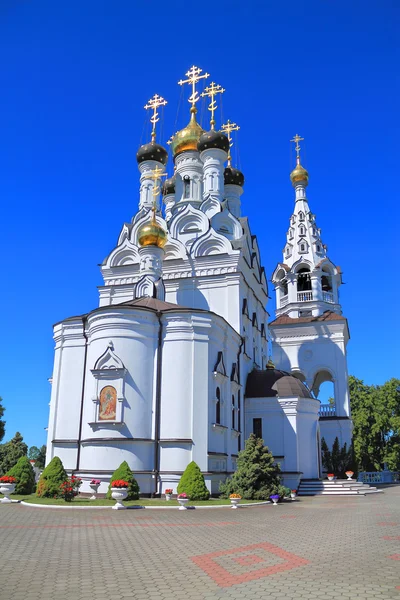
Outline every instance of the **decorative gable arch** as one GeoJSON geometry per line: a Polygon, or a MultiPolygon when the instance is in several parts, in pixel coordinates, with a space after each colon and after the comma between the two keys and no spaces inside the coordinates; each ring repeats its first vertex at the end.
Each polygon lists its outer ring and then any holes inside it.
{"type": "Polygon", "coordinates": [[[167,242],[164,248],[165,252],[164,260],[183,259],[184,261],[188,257],[186,249],[184,245],[178,240],[173,238],[169,235],[167,239],[167,242]]]}
{"type": "Polygon", "coordinates": [[[122,243],[118,246],[110,253],[105,262],[105,265],[110,268],[113,267],[131,265],[139,263],[138,247],[131,242],[128,238],[125,238],[122,243]]]}
{"type": "Polygon", "coordinates": [[[200,206],[200,210],[209,218],[207,219],[212,219],[216,214],[220,213],[222,209],[221,204],[217,197],[209,193],[200,206]]]}
{"type": "Polygon", "coordinates": [[[227,238],[217,233],[211,228],[209,231],[195,241],[191,247],[190,254],[195,257],[206,256],[218,254],[230,254],[234,252],[232,248],[231,244],[227,238]]]}
{"type": "Polygon", "coordinates": [[[209,230],[210,224],[209,220],[205,214],[201,210],[194,208],[191,204],[187,204],[184,209],[175,214],[172,218],[169,224],[169,230],[172,238],[178,239],[183,234],[195,234],[193,233],[201,234],[209,230]]]}
{"type": "Polygon", "coordinates": [[[240,239],[243,235],[243,231],[242,227],[236,217],[225,207],[222,211],[214,215],[211,220],[211,225],[214,230],[228,238],[230,240],[236,239],[240,239]]]}

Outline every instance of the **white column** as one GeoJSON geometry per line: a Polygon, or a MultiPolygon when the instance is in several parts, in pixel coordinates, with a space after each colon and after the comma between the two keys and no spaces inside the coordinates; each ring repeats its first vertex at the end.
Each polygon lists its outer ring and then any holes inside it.
{"type": "Polygon", "coordinates": [[[142,276],[146,275],[154,282],[155,282],[162,277],[162,263],[164,255],[164,249],[153,245],[149,246],[139,247],[140,263],[140,273],[142,276]]]}
{"type": "Polygon", "coordinates": [[[199,207],[203,200],[202,188],[203,186],[203,165],[200,159],[199,153],[196,151],[189,150],[183,152],[177,156],[175,160],[176,172],[176,186],[175,195],[176,199],[175,208],[189,203],[197,207],[199,207]]]}
{"type": "Polygon", "coordinates": [[[224,164],[227,159],[227,154],[223,149],[213,148],[202,151],[200,157],[203,163],[203,199],[206,199],[209,194],[211,194],[221,202],[223,201],[224,189],[224,164]]]}
{"type": "MultiPolygon", "coordinates": [[[[153,206],[154,201],[153,190],[155,185],[159,186],[161,192],[161,179],[155,180],[149,178],[156,167],[165,173],[165,167],[161,162],[151,160],[142,162],[138,166],[141,174],[140,179],[140,189],[139,210],[143,209],[150,210],[153,206]]],[[[160,193],[156,197],[156,207],[158,213],[160,209],[160,193]]]]}
{"type": "Polygon", "coordinates": [[[295,186],[295,194],[296,202],[300,200],[305,200],[306,198],[306,189],[303,183],[302,182],[298,182],[295,186]]]}
{"type": "Polygon", "coordinates": [[[243,187],[233,184],[226,184],[224,187],[225,192],[224,195],[227,202],[228,208],[231,213],[237,218],[241,216],[241,200],[240,198],[243,193],[243,187]]]}

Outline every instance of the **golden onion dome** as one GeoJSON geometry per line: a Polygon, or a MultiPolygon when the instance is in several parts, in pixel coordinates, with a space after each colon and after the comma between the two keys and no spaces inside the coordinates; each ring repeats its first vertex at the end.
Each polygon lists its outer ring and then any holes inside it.
{"type": "Polygon", "coordinates": [[[200,138],[204,131],[196,120],[196,115],[197,109],[194,107],[191,108],[191,118],[189,124],[183,129],[175,134],[171,144],[171,147],[174,157],[184,151],[191,150],[197,151],[197,145],[200,138]]]}
{"type": "Polygon", "coordinates": [[[163,249],[167,241],[167,234],[161,226],[156,222],[155,217],[155,213],[153,210],[153,216],[151,221],[145,223],[139,227],[137,234],[138,238],[138,242],[141,247],[152,246],[156,246],[163,249]]]}
{"type": "Polygon", "coordinates": [[[296,183],[303,182],[306,187],[308,184],[309,176],[307,170],[303,168],[298,158],[297,163],[297,164],[294,170],[291,172],[290,177],[293,186],[297,185],[296,184],[296,183]]]}
{"type": "Polygon", "coordinates": [[[267,369],[275,369],[275,364],[273,362],[272,357],[269,357],[269,359],[266,366],[267,369]]]}

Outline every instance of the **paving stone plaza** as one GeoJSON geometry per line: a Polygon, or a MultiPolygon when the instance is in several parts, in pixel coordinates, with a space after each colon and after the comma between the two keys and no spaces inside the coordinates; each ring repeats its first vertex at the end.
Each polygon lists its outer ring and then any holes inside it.
{"type": "Polygon", "coordinates": [[[227,507],[184,511],[137,509],[118,511],[107,509],[65,509],[31,508],[18,504],[0,505],[1,575],[0,600],[68,600],[171,599],[211,600],[223,598],[308,598],[359,598],[400,599],[400,486],[385,489],[385,493],[359,498],[312,497],[276,506],[269,505],[233,510],[227,507]]]}

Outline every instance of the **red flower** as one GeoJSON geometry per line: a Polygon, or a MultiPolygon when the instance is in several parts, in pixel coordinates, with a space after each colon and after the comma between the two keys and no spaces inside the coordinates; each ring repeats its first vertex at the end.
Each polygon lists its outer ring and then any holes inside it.
{"type": "Polygon", "coordinates": [[[114,488],[128,488],[130,483],[123,480],[115,480],[111,482],[111,487],[114,488]]]}
{"type": "Polygon", "coordinates": [[[16,483],[16,478],[12,476],[4,476],[0,477],[0,483],[6,483],[11,484],[16,483]]]}

